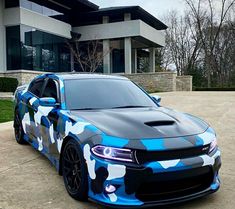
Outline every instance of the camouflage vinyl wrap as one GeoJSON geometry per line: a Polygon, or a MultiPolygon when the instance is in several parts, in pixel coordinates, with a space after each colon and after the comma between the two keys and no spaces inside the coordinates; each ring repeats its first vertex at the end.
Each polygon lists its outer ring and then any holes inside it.
{"type": "MultiPolygon", "coordinates": [[[[217,148],[209,154],[188,158],[148,162],[144,164],[117,162],[102,159],[94,155],[90,149],[95,145],[102,145],[111,147],[136,149],[150,151],[159,151],[170,150],[174,148],[176,143],[179,148],[183,148],[195,147],[209,144],[217,137],[214,131],[210,126],[204,132],[199,134],[181,137],[159,138],[141,138],[134,140],[126,138],[121,138],[108,135],[94,125],[70,111],[66,109],[64,83],[62,76],[50,74],[52,75],[43,75],[39,78],[49,77],[59,82],[61,104],[60,108],[40,106],[38,98],[27,91],[27,87],[18,89],[15,94],[15,107],[20,117],[25,135],[25,140],[29,142],[34,148],[46,156],[52,163],[59,172],[60,168],[60,158],[64,144],[68,138],[74,138],[81,146],[87,166],[89,187],[88,197],[98,202],[114,206],[116,205],[123,206],[142,206],[146,203],[138,199],[135,193],[138,185],[150,176],[156,176],[160,173],[188,170],[208,166],[213,170],[214,179],[207,191],[213,192],[217,190],[220,185],[218,174],[218,160],[220,163],[220,150],[217,148]],[[111,194],[105,193],[105,186],[113,185],[118,189],[111,194]]],[[[198,125],[201,121],[191,116],[184,115],[191,120],[197,120],[198,125]]],[[[169,110],[162,108],[162,111],[169,111],[169,110]]]]}

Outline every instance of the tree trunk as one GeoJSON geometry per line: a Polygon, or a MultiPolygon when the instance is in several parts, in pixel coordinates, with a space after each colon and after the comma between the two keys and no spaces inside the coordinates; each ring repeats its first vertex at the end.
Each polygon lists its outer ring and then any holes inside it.
{"type": "Polygon", "coordinates": [[[211,73],[209,69],[207,77],[207,87],[210,88],[211,86],[211,73]]]}

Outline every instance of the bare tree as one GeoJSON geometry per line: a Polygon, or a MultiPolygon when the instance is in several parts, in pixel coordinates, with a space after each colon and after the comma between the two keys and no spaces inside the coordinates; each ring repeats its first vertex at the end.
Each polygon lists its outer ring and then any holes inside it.
{"type": "Polygon", "coordinates": [[[96,40],[85,42],[80,42],[79,40],[80,36],[78,36],[74,35],[73,39],[70,41],[66,41],[67,45],[75,59],[74,61],[78,63],[80,67],[83,72],[93,72],[97,71],[98,68],[102,67],[103,58],[109,54],[110,52],[111,54],[112,49],[104,51],[103,49],[103,45],[102,41],[98,40],[96,40]]]}
{"type": "Polygon", "coordinates": [[[166,41],[166,45],[164,47],[160,48],[157,49],[159,54],[159,57],[155,60],[160,59],[160,67],[161,67],[163,71],[167,71],[170,70],[170,66],[171,66],[173,62],[170,49],[169,45],[169,41],[167,39],[166,41]]]}
{"type": "Polygon", "coordinates": [[[222,28],[227,16],[234,5],[235,4],[235,0],[185,0],[185,1],[189,8],[191,13],[191,17],[194,19],[193,23],[196,27],[197,35],[200,39],[200,43],[201,43],[204,54],[205,67],[207,74],[207,81],[208,87],[211,87],[211,77],[217,70],[216,55],[215,48],[219,38],[222,28]]]}
{"type": "Polygon", "coordinates": [[[216,81],[217,85],[222,86],[228,86],[232,85],[232,80],[234,76],[235,79],[235,27],[233,26],[234,22],[230,20],[226,21],[226,22],[221,29],[221,32],[216,43],[215,48],[215,52],[216,70],[214,73],[213,80],[216,81]]]}
{"type": "Polygon", "coordinates": [[[173,63],[176,68],[178,75],[187,75],[190,71],[195,65],[199,54],[200,48],[200,44],[199,39],[197,35],[190,16],[189,13],[185,13],[184,16],[179,16],[177,12],[173,11],[166,16],[165,20],[168,24],[169,28],[166,32],[166,45],[163,49],[163,59],[164,63],[163,66],[168,66],[173,63]]]}

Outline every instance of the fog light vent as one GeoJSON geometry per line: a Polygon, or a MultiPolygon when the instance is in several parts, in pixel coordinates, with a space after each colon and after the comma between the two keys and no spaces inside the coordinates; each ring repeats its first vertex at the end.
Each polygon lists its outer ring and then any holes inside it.
{"type": "Polygon", "coordinates": [[[116,191],[116,187],[112,185],[107,185],[105,188],[106,193],[109,194],[114,193],[116,191]]]}

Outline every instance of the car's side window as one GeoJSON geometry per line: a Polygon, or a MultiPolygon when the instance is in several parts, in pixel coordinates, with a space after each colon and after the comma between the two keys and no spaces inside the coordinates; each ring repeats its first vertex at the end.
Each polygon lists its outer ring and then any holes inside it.
{"type": "Polygon", "coordinates": [[[43,97],[51,97],[55,99],[57,103],[58,101],[58,94],[56,81],[52,80],[54,79],[49,79],[47,83],[43,93],[42,96],[43,97]]]}
{"type": "Polygon", "coordinates": [[[41,92],[43,88],[44,80],[37,80],[32,83],[31,84],[28,91],[35,95],[36,96],[40,98],[41,92]]]}

